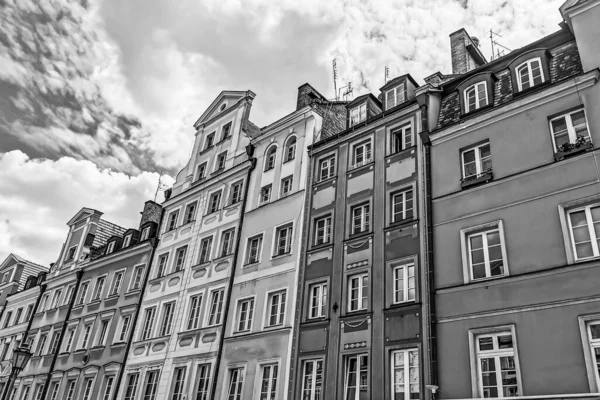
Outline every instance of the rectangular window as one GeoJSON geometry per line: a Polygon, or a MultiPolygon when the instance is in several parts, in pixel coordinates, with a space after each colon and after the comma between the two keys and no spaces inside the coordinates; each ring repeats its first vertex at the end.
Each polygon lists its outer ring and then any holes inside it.
{"type": "Polygon", "coordinates": [[[66,396],[66,400],[73,400],[76,382],[75,380],[70,380],[67,382],[67,386],[65,392],[66,396]]]}
{"type": "Polygon", "coordinates": [[[136,395],[139,378],[139,374],[137,373],[128,374],[124,400],[134,400],[136,395]]]}
{"type": "Polygon", "coordinates": [[[80,349],[86,349],[89,343],[92,328],[92,324],[89,324],[84,326],[83,331],[83,336],[81,342],[80,349]]]}
{"type": "Polygon", "coordinates": [[[284,321],[285,314],[286,300],[286,291],[280,291],[269,294],[268,301],[268,317],[267,326],[271,327],[281,325],[283,325],[284,321]]]}
{"type": "Polygon", "coordinates": [[[24,386],[22,392],[21,396],[21,400],[27,400],[30,392],[31,386],[27,385],[28,386],[24,386]]]}
{"type": "Polygon", "coordinates": [[[60,332],[54,332],[51,339],[49,352],[47,353],[52,354],[56,353],[56,352],[58,348],[60,337],[60,332]]]}
{"type": "Polygon", "coordinates": [[[386,111],[404,102],[404,84],[402,84],[386,92],[386,111]]]}
{"type": "Polygon", "coordinates": [[[544,82],[543,69],[542,71],[540,58],[536,58],[527,61],[516,68],[516,74],[518,83],[519,91],[524,90],[544,82]]]}
{"type": "Polygon", "coordinates": [[[262,245],[262,234],[249,238],[248,241],[246,259],[246,265],[257,263],[260,261],[260,256],[262,245]]]}
{"type": "Polygon", "coordinates": [[[36,387],[34,398],[36,400],[41,400],[41,396],[43,391],[43,384],[37,384],[36,387]]]}
{"type": "Polygon", "coordinates": [[[309,287],[309,318],[320,318],[326,316],[327,302],[328,290],[328,286],[326,282],[314,284],[309,287]]]}
{"type": "Polygon", "coordinates": [[[308,360],[303,362],[302,371],[302,400],[322,400],[323,380],[323,360],[308,360]]]}
{"type": "Polygon", "coordinates": [[[74,247],[69,248],[65,262],[69,262],[73,260],[74,260],[77,248],[77,246],[72,246],[74,247]]]}
{"type": "Polygon", "coordinates": [[[212,132],[206,136],[204,149],[206,150],[214,145],[215,136],[215,132],[212,132]]]}
{"type": "Polygon", "coordinates": [[[185,246],[178,249],[177,249],[176,253],[175,266],[175,272],[178,271],[182,270],[184,267],[185,259],[187,250],[187,246],[185,246]]]}
{"type": "Polygon", "coordinates": [[[410,301],[414,301],[416,296],[415,270],[415,266],[413,262],[400,265],[393,267],[393,300],[394,304],[410,301]]]}
{"type": "Polygon", "coordinates": [[[288,195],[292,192],[293,176],[289,176],[281,180],[281,193],[280,197],[284,197],[288,195]]]}
{"type": "Polygon", "coordinates": [[[57,400],[58,398],[59,382],[52,382],[49,392],[50,394],[50,400],[57,400]]]}
{"type": "Polygon", "coordinates": [[[71,300],[74,294],[75,289],[75,285],[73,284],[68,286],[65,297],[64,298],[62,304],[64,305],[68,304],[71,300]]]}
{"type": "Polygon", "coordinates": [[[351,168],[356,168],[369,163],[372,162],[371,140],[370,139],[357,144],[352,146],[352,164],[351,168]]]}
{"type": "Polygon", "coordinates": [[[222,312],[224,293],[224,289],[219,289],[211,292],[210,311],[208,323],[208,326],[212,326],[217,325],[221,323],[222,312]]]}
{"type": "Polygon", "coordinates": [[[275,145],[268,150],[267,156],[266,154],[265,166],[264,171],[266,171],[274,169],[275,165],[276,157],[276,153],[277,149],[275,145]]]}
{"type": "Polygon", "coordinates": [[[577,261],[589,259],[600,256],[600,204],[594,204],[568,211],[568,222],[572,245],[574,254],[577,261]]]}
{"type": "Polygon", "coordinates": [[[173,380],[173,390],[171,400],[182,400],[184,396],[184,391],[186,372],[186,367],[177,367],[174,369],[173,380]]]}
{"type": "Polygon", "coordinates": [[[4,320],[3,329],[4,329],[10,326],[10,322],[12,315],[12,311],[8,311],[4,320]]]}
{"type": "Polygon", "coordinates": [[[167,231],[174,230],[177,226],[178,219],[178,215],[179,211],[175,211],[170,214],[169,215],[167,226],[167,231]]]}
{"type": "Polygon", "coordinates": [[[38,343],[36,353],[37,356],[41,356],[41,355],[45,354],[44,351],[47,339],[47,334],[42,334],[38,343]]]}
{"type": "Polygon", "coordinates": [[[82,283],[79,291],[78,304],[84,304],[87,293],[89,286],[89,281],[87,282],[82,283]]]}
{"type": "Polygon", "coordinates": [[[197,329],[200,327],[200,314],[203,297],[204,295],[200,294],[191,297],[190,302],[187,328],[188,330],[197,329]]]}
{"type": "Polygon", "coordinates": [[[391,399],[420,399],[419,359],[419,354],[418,349],[407,349],[405,350],[399,350],[391,352],[391,372],[392,376],[391,399]]]}
{"type": "Polygon", "coordinates": [[[198,385],[196,392],[196,396],[193,400],[208,400],[209,388],[210,378],[211,364],[199,364],[198,367],[197,377],[196,381],[198,385]]]}
{"type": "Polygon", "coordinates": [[[84,380],[83,391],[83,395],[82,399],[85,400],[90,400],[91,397],[94,380],[93,378],[88,378],[84,380]]]}
{"type": "Polygon", "coordinates": [[[509,331],[489,334],[482,334],[475,337],[475,342],[477,358],[477,373],[480,396],[485,398],[496,397],[512,397],[520,395],[518,387],[519,378],[517,373],[515,359],[516,355],[514,349],[512,333],[509,331]]]}
{"type": "Polygon", "coordinates": [[[106,279],[105,275],[104,277],[99,277],[96,282],[93,299],[97,300],[101,299],[106,279]]]}
{"type": "Polygon", "coordinates": [[[487,87],[486,82],[484,81],[475,84],[469,87],[464,91],[464,95],[465,113],[471,112],[476,110],[487,105],[488,104],[487,87]]]}
{"type": "Polygon", "coordinates": [[[49,294],[45,294],[42,298],[40,302],[39,309],[39,311],[45,311],[48,304],[49,296],[49,294]]]}
{"type": "Polygon", "coordinates": [[[243,182],[238,182],[234,184],[233,183],[231,190],[230,199],[230,203],[228,204],[234,204],[239,202],[242,200],[242,196],[243,182]]]}
{"type": "Polygon", "coordinates": [[[54,292],[53,297],[50,308],[53,309],[58,307],[60,303],[60,299],[62,294],[62,290],[60,289],[59,289],[54,292]]]}
{"type": "Polygon", "coordinates": [[[412,189],[404,190],[405,191],[397,192],[392,194],[392,222],[397,222],[408,219],[412,219],[414,210],[413,199],[413,193],[412,189]]]}
{"type": "Polygon", "coordinates": [[[322,217],[315,220],[314,243],[315,245],[319,245],[329,243],[331,239],[331,234],[332,218],[329,214],[328,216],[322,217]]]}
{"type": "Polygon", "coordinates": [[[580,109],[557,117],[550,120],[550,125],[555,151],[566,151],[573,147],[579,147],[591,140],[589,132],[585,113],[584,109],[580,109]]]}
{"type": "Polygon", "coordinates": [[[154,320],[156,312],[156,307],[150,307],[152,308],[147,308],[145,312],[144,321],[142,328],[141,340],[145,340],[149,338],[150,338],[154,322],[154,320]]]}
{"type": "Polygon", "coordinates": [[[110,241],[112,242],[109,242],[107,247],[106,254],[109,254],[113,252],[115,247],[115,241],[110,241]]]}
{"type": "Polygon", "coordinates": [[[326,157],[319,160],[318,175],[318,180],[321,181],[326,180],[335,176],[335,155],[330,156],[326,157]]]}
{"type": "Polygon", "coordinates": [[[163,305],[162,321],[161,326],[160,335],[163,336],[170,335],[172,327],[175,306],[175,302],[170,302],[163,305]]]}
{"type": "Polygon", "coordinates": [[[262,204],[266,203],[270,201],[272,185],[270,184],[261,188],[260,197],[259,203],[262,204]]]}
{"type": "Polygon", "coordinates": [[[141,288],[142,280],[144,272],[144,266],[136,266],[134,270],[132,281],[131,290],[137,290],[141,288]]]}
{"type": "Polygon", "coordinates": [[[114,381],[114,377],[112,376],[107,376],[105,380],[104,394],[102,400],[110,400],[110,398],[112,391],[114,381]]]}
{"type": "Polygon", "coordinates": [[[260,391],[260,400],[274,400],[276,397],[277,391],[278,369],[278,365],[274,364],[272,365],[266,365],[262,366],[262,377],[260,391]]]}
{"type": "Polygon", "coordinates": [[[209,206],[209,212],[207,213],[212,213],[216,212],[220,209],[221,197],[221,191],[216,192],[210,195],[209,206]]]}
{"type": "Polygon", "coordinates": [[[141,235],[140,241],[144,241],[148,239],[150,234],[150,226],[143,228],[141,235]]]}
{"type": "Polygon", "coordinates": [[[142,396],[142,400],[155,400],[157,391],[158,383],[159,371],[155,370],[146,372],[146,378],[143,397],[142,396]]]}
{"type": "Polygon", "coordinates": [[[368,391],[368,381],[369,371],[368,354],[360,354],[345,357],[344,373],[345,377],[344,384],[344,400],[359,400],[365,396],[361,396],[361,392],[366,394],[368,391]]]}
{"type": "Polygon", "coordinates": [[[591,359],[593,366],[594,373],[597,387],[600,387],[600,321],[596,320],[597,321],[591,321],[587,324],[586,329],[590,351],[591,359]]]}
{"type": "Polygon", "coordinates": [[[126,316],[121,317],[121,326],[118,338],[119,343],[120,342],[126,342],[127,340],[130,325],[131,321],[131,316],[128,315],[126,316]]]}
{"type": "Polygon", "coordinates": [[[276,251],[275,256],[283,255],[291,252],[291,248],[293,236],[293,230],[291,225],[287,225],[289,226],[280,227],[276,229],[276,251]]]}
{"type": "Polygon", "coordinates": [[[369,285],[367,272],[361,274],[353,275],[348,278],[348,311],[350,312],[368,309],[368,285],[369,285]]]}
{"type": "Polygon", "coordinates": [[[361,122],[366,120],[367,116],[367,108],[366,103],[364,103],[359,106],[354,108],[350,110],[350,118],[349,125],[350,127],[355,125],[361,122]]]}
{"type": "Polygon", "coordinates": [[[468,251],[468,256],[470,268],[471,279],[475,280],[501,276],[505,275],[505,262],[503,254],[502,242],[500,230],[498,226],[483,231],[472,233],[467,235],[468,251]]]}
{"type": "Polygon", "coordinates": [[[212,237],[208,237],[201,240],[200,248],[200,252],[199,263],[200,264],[206,263],[210,261],[210,258],[212,246],[212,237]]]}
{"type": "Polygon", "coordinates": [[[228,256],[226,255],[232,254],[233,250],[233,246],[234,236],[235,229],[230,229],[226,231],[225,230],[222,234],[221,243],[221,257],[228,256]]]}
{"type": "Polygon", "coordinates": [[[469,149],[462,152],[463,174],[463,180],[475,179],[485,173],[492,171],[491,151],[489,142],[485,143],[469,149]]]}
{"type": "Polygon", "coordinates": [[[106,341],[106,337],[108,330],[109,324],[109,320],[101,320],[97,340],[97,346],[104,346],[106,341]]]}
{"type": "Polygon", "coordinates": [[[66,342],[64,349],[65,352],[70,352],[71,350],[74,337],[76,329],[76,327],[71,327],[73,328],[69,328],[66,334],[67,341],[66,342]]]}
{"type": "Polygon", "coordinates": [[[207,162],[205,162],[197,166],[196,181],[203,179],[206,177],[206,172],[207,162]]]}
{"type": "Polygon", "coordinates": [[[296,138],[294,137],[290,139],[289,139],[286,146],[285,153],[284,162],[288,162],[295,159],[296,147],[296,138]]]}
{"type": "Polygon", "coordinates": [[[191,222],[195,220],[196,210],[197,203],[195,202],[194,202],[187,205],[185,211],[185,222],[186,224],[191,222]]]}
{"type": "Polygon", "coordinates": [[[121,247],[125,248],[129,246],[131,241],[131,235],[127,235],[124,239],[123,246],[121,247]]]}
{"type": "Polygon", "coordinates": [[[243,332],[251,330],[253,314],[254,310],[254,298],[239,300],[237,308],[237,332],[243,332]]]}
{"type": "Polygon", "coordinates": [[[242,391],[244,368],[235,368],[229,370],[229,378],[228,395],[227,400],[242,400],[242,391]]]}
{"type": "Polygon", "coordinates": [[[370,203],[364,203],[359,205],[352,207],[351,211],[352,221],[352,234],[356,234],[369,231],[370,229],[370,203]]]}
{"type": "Polygon", "coordinates": [[[391,154],[394,154],[409,148],[413,146],[412,133],[412,125],[409,123],[391,130],[391,154]]]}
{"type": "Polygon", "coordinates": [[[12,324],[16,325],[20,323],[21,316],[22,314],[23,308],[21,307],[16,310],[15,318],[14,319],[14,323],[12,324]]]}
{"type": "Polygon", "coordinates": [[[226,160],[227,156],[227,152],[223,152],[217,156],[216,168],[215,171],[220,171],[225,169],[226,160]]]}
{"type": "Polygon", "coordinates": [[[113,278],[111,293],[111,295],[118,295],[120,292],[123,280],[124,274],[124,272],[116,272],[113,278]]]}
{"type": "Polygon", "coordinates": [[[231,131],[232,123],[230,122],[226,124],[225,124],[222,129],[222,140],[224,140],[230,137],[231,137],[231,131]]]}
{"type": "Polygon", "coordinates": [[[29,321],[31,319],[33,312],[33,304],[29,304],[27,307],[25,319],[25,321],[29,321]]]}
{"type": "Polygon", "coordinates": [[[168,252],[167,254],[163,254],[159,256],[158,261],[157,274],[157,278],[163,277],[165,275],[166,271],[167,264],[168,258],[168,252]]]}

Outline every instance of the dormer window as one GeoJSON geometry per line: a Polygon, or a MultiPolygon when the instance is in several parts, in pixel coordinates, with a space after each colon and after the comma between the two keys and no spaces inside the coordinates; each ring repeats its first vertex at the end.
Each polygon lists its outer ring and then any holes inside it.
{"type": "Polygon", "coordinates": [[[469,87],[464,91],[464,95],[465,113],[467,113],[476,110],[485,106],[488,104],[487,86],[485,81],[481,81],[469,87]]]}
{"type": "Polygon", "coordinates": [[[349,126],[353,126],[361,122],[366,120],[367,110],[367,108],[366,103],[358,106],[350,110],[350,121],[349,126]]]}
{"type": "Polygon", "coordinates": [[[131,239],[131,235],[127,235],[124,239],[123,246],[123,248],[128,247],[130,245],[131,239]]]}
{"type": "Polygon", "coordinates": [[[404,91],[404,84],[402,84],[386,92],[386,110],[390,109],[404,102],[405,100],[404,91]]]}
{"type": "Polygon", "coordinates": [[[116,242],[112,241],[110,242],[109,242],[107,247],[106,254],[109,254],[113,252],[114,251],[115,243],[116,242]]]}
{"type": "Polygon", "coordinates": [[[150,226],[146,227],[142,230],[140,241],[143,241],[148,239],[150,234],[150,226]]]}
{"type": "Polygon", "coordinates": [[[535,58],[527,61],[519,65],[516,69],[516,73],[518,84],[519,91],[521,91],[542,83],[544,82],[544,75],[543,70],[541,66],[541,58],[535,58]]]}

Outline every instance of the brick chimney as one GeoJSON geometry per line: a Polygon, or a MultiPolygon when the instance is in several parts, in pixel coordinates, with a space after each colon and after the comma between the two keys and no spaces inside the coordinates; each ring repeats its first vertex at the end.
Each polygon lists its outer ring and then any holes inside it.
{"type": "Polygon", "coordinates": [[[149,221],[155,222],[156,224],[160,223],[161,214],[162,210],[162,206],[157,203],[149,200],[145,204],[140,223],[140,227],[144,224],[149,221]]]}
{"type": "Polygon", "coordinates": [[[322,95],[308,83],[305,83],[298,88],[297,102],[297,106],[296,111],[310,104],[315,101],[324,101],[327,99],[322,95]]]}
{"type": "Polygon", "coordinates": [[[461,29],[451,34],[450,35],[451,48],[452,66],[452,74],[463,74],[468,72],[483,65],[487,62],[479,47],[479,41],[477,38],[469,36],[465,29],[461,27],[461,29]]]}

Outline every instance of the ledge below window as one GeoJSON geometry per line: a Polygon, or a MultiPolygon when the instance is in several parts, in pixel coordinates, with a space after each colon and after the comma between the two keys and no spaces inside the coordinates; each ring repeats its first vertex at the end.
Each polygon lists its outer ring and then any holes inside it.
{"type": "Polygon", "coordinates": [[[493,180],[493,170],[488,170],[476,175],[471,177],[465,178],[461,180],[461,188],[466,189],[480,184],[489,182],[489,181],[493,180]]]}
{"type": "Polygon", "coordinates": [[[567,150],[559,151],[555,153],[554,152],[554,157],[555,161],[560,161],[568,157],[593,149],[593,145],[590,141],[586,141],[586,142],[577,147],[574,147],[577,145],[573,145],[573,147],[567,150]]]}

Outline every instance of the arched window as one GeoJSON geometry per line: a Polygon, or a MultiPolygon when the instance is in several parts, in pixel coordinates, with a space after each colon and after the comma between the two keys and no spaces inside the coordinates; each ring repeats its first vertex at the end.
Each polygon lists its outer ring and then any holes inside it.
{"type": "Polygon", "coordinates": [[[519,91],[529,88],[544,82],[544,75],[543,70],[541,64],[540,58],[535,58],[527,61],[519,65],[516,69],[516,74],[518,82],[519,91]]]}
{"type": "Polygon", "coordinates": [[[465,112],[467,113],[475,110],[485,106],[488,104],[488,99],[486,83],[487,82],[483,81],[475,84],[466,89],[464,93],[465,98],[464,102],[465,106],[465,112]]]}
{"type": "Polygon", "coordinates": [[[277,146],[273,146],[268,149],[268,150],[266,154],[265,165],[264,171],[267,171],[272,169],[275,167],[276,155],[277,146]]]}
{"type": "Polygon", "coordinates": [[[285,147],[285,151],[284,162],[287,162],[295,159],[296,147],[296,143],[297,141],[295,136],[294,136],[289,139],[288,140],[285,147]]]}

